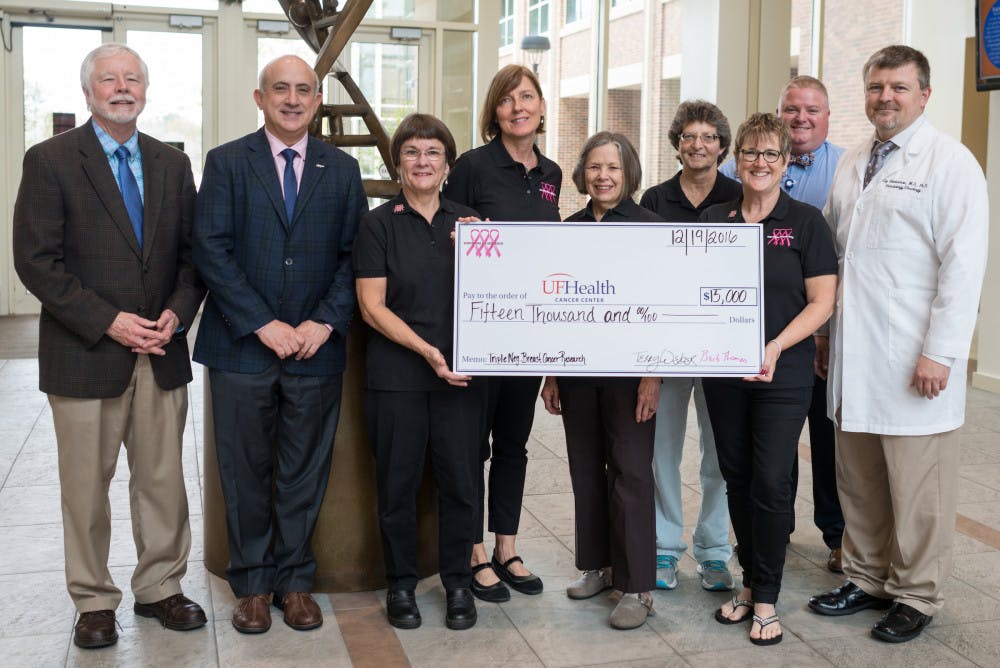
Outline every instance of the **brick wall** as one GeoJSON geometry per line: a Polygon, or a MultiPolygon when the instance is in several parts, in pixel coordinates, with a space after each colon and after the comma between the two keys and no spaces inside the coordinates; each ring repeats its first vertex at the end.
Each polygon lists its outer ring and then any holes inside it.
{"type": "Polygon", "coordinates": [[[876,4],[868,0],[839,0],[835,3],[826,3],[824,22],[825,32],[822,78],[829,91],[831,113],[829,138],[833,143],[848,147],[854,146],[871,134],[872,128],[864,112],[863,82],[861,73],[864,63],[873,52],[885,46],[902,41],[904,0],[885,0],[876,4]]]}

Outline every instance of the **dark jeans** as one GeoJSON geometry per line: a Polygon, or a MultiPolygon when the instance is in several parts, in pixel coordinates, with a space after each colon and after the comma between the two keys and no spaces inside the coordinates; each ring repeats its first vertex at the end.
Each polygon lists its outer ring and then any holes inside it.
{"type": "Polygon", "coordinates": [[[340,409],[342,376],[297,376],[283,371],[278,363],[258,375],[209,370],[216,446],[222,492],[225,501],[230,562],[225,574],[236,597],[273,592],[278,598],[288,592],[311,592],[317,565],[310,543],[329,478],[332,450],[340,409]]]}
{"type": "Polygon", "coordinates": [[[594,570],[609,566],[613,568],[613,588],[628,593],[647,592],[655,588],[655,563],[656,545],[652,464],[654,441],[654,420],[637,423],[634,418],[639,378],[559,378],[558,382],[570,471],[574,495],[576,538],[576,565],[581,570],[594,570]]]}
{"type": "Polygon", "coordinates": [[[730,516],[738,544],[737,556],[743,571],[744,586],[751,588],[753,601],[761,603],[776,603],[780,589],[785,553],[792,517],[792,469],[797,457],[797,444],[811,399],[811,388],[777,388],[734,380],[705,378],[703,383],[722,473],[726,481],[730,516]]]}
{"type": "MultiPolygon", "coordinates": [[[[485,421],[480,448],[480,462],[491,461],[489,476],[489,509],[488,528],[490,532],[506,535],[515,535],[518,531],[527,462],[526,444],[530,435],[541,377],[487,377],[486,382],[486,406],[485,421]]],[[[479,521],[477,525],[476,543],[483,542],[482,518],[485,509],[486,483],[484,479],[484,467],[481,466],[478,484],[479,521]]]]}
{"type": "Polygon", "coordinates": [[[369,443],[375,455],[379,516],[388,585],[389,589],[413,589],[418,582],[416,501],[428,447],[439,499],[439,559],[441,579],[446,591],[471,585],[471,554],[476,524],[482,525],[475,515],[475,480],[478,462],[476,444],[481,433],[482,395],[471,387],[467,389],[403,392],[367,390],[364,396],[369,443]]]}

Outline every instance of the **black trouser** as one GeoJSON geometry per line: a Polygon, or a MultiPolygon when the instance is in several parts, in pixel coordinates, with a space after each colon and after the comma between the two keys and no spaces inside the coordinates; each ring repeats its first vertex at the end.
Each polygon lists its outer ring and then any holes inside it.
{"type": "Polygon", "coordinates": [[[310,543],[329,478],[332,450],[340,409],[342,375],[324,376],[289,375],[276,363],[261,374],[243,374],[210,369],[210,379],[215,439],[221,485],[225,503],[230,561],[226,575],[236,597],[273,592],[278,598],[288,592],[311,592],[317,565],[310,543]]]}
{"type": "Polygon", "coordinates": [[[612,566],[614,589],[628,593],[647,592],[655,588],[655,563],[656,545],[652,464],[655,421],[636,423],[635,412],[639,378],[558,378],[558,384],[574,498],[576,537],[576,566],[581,570],[594,570],[612,566]]]}
{"type": "Polygon", "coordinates": [[[776,603],[780,589],[786,546],[792,518],[792,469],[797,456],[797,444],[811,399],[811,388],[775,388],[760,384],[724,379],[705,378],[703,385],[716,442],[721,471],[726,481],[728,502],[732,524],[738,544],[737,556],[743,571],[744,585],[752,589],[752,600],[761,603],[776,603]]]}
{"type": "Polygon", "coordinates": [[[428,447],[439,499],[439,567],[441,579],[446,591],[471,585],[471,554],[477,520],[475,513],[475,481],[482,416],[482,394],[471,386],[467,389],[445,389],[438,391],[365,391],[365,402],[368,437],[375,456],[379,514],[388,588],[412,590],[418,582],[416,501],[422,478],[426,452],[428,447]]]}
{"type": "MultiPolygon", "coordinates": [[[[489,476],[489,510],[488,527],[490,532],[506,535],[515,535],[518,531],[527,462],[526,444],[530,435],[541,377],[487,377],[486,382],[486,412],[480,450],[481,462],[491,461],[489,476]]],[[[478,482],[478,510],[480,520],[477,524],[476,543],[483,542],[482,516],[484,512],[486,485],[484,478],[485,467],[481,467],[478,482]]]]}
{"type": "Polygon", "coordinates": [[[844,519],[840,504],[837,488],[835,446],[835,428],[833,422],[827,417],[826,380],[816,376],[808,416],[811,453],[812,486],[815,524],[822,532],[824,542],[829,549],[841,548],[844,529],[844,519]]]}

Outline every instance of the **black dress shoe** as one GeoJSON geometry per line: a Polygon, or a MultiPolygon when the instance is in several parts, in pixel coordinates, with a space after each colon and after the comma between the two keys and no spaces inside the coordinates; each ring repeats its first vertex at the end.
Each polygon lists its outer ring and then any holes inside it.
{"type": "Polygon", "coordinates": [[[842,586],[820,595],[811,597],[807,605],[814,613],[830,616],[840,616],[853,614],[865,609],[887,610],[893,604],[893,600],[876,597],[866,593],[853,582],[847,581],[842,586]]]}
{"type": "Polygon", "coordinates": [[[75,626],[73,639],[75,644],[82,648],[93,649],[108,646],[117,642],[118,636],[116,628],[116,619],[114,610],[102,610],[81,613],[75,626]]]}
{"type": "Polygon", "coordinates": [[[873,626],[871,633],[872,637],[883,641],[897,643],[909,641],[917,637],[928,624],[932,621],[933,617],[919,612],[912,607],[902,603],[895,602],[883,618],[873,626]]]}
{"type": "Polygon", "coordinates": [[[543,583],[537,575],[532,574],[525,576],[516,575],[509,570],[509,566],[515,562],[520,562],[523,564],[522,558],[516,555],[505,562],[501,564],[494,554],[491,565],[499,578],[509,586],[522,594],[533,595],[542,593],[543,589],[543,583]]]}
{"type": "Polygon", "coordinates": [[[449,629],[460,630],[471,628],[477,622],[477,614],[474,599],[469,588],[460,588],[447,591],[447,602],[446,625],[449,629]]]}
{"type": "Polygon", "coordinates": [[[413,590],[388,590],[387,595],[387,614],[390,624],[395,627],[403,629],[414,629],[419,627],[422,621],[413,590]]]}
{"type": "Polygon", "coordinates": [[[483,570],[491,568],[490,563],[485,562],[472,567],[473,577],[471,585],[471,590],[474,596],[486,602],[505,602],[510,600],[510,593],[506,585],[501,581],[488,586],[480,584],[475,578],[475,574],[483,570]]]}

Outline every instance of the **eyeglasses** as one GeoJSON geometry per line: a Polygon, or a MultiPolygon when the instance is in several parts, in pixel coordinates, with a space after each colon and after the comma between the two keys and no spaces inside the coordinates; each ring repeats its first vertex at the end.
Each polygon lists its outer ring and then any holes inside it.
{"type": "Polygon", "coordinates": [[[445,158],[445,153],[438,149],[428,149],[423,151],[413,148],[409,148],[401,151],[401,159],[412,162],[418,160],[422,154],[424,156],[431,162],[437,162],[445,158]]]}
{"type": "Polygon", "coordinates": [[[771,149],[761,151],[753,149],[742,149],[744,150],[737,151],[745,162],[751,163],[755,161],[758,156],[762,156],[765,162],[770,163],[776,163],[782,155],[779,151],[771,149]]]}
{"type": "Polygon", "coordinates": [[[707,133],[696,134],[692,133],[686,133],[679,136],[681,141],[681,142],[687,144],[693,143],[696,139],[700,139],[703,144],[711,144],[716,142],[720,139],[720,135],[707,133]]]}

